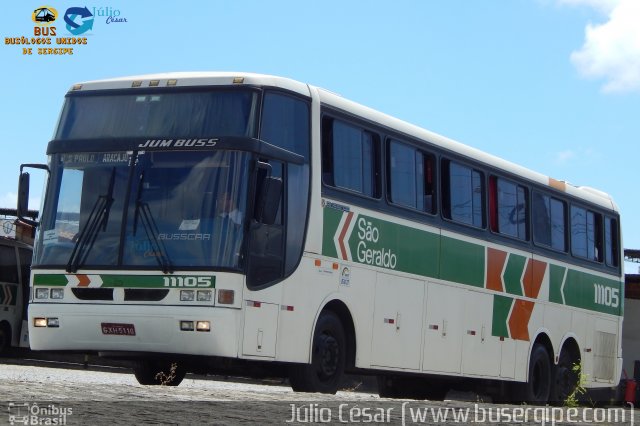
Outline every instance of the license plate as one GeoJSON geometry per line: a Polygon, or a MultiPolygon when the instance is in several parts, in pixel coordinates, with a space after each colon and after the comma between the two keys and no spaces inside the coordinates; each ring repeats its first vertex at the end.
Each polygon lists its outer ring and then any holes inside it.
{"type": "Polygon", "coordinates": [[[103,334],[108,335],[115,335],[136,336],[134,324],[111,323],[102,323],[101,326],[103,334]]]}

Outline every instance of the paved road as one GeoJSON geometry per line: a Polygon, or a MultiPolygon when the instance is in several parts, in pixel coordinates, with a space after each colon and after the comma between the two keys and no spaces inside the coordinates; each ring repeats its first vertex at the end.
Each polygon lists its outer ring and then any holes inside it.
{"type": "Polygon", "coordinates": [[[324,424],[436,424],[450,425],[474,423],[487,424],[602,424],[631,424],[632,412],[619,409],[615,411],[581,409],[574,412],[547,407],[498,405],[466,400],[447,400],[439,402],[382,399],[370,392],[343,391],[334,396],[293,393],[289,387],[276,382],[257,382],[222,380],[211,380],[205,377],[188,375],[179,387],[140,386],[129,371],[119,368],[92,367],[85,369],[77,365],[67,365],[63,368],[53,368],[40,362],[35,363],[16,360],[4,360],[6,364],[0,364],[0,424],[52,424],[83,425],[177,424],[181,425],[324,424]]]}

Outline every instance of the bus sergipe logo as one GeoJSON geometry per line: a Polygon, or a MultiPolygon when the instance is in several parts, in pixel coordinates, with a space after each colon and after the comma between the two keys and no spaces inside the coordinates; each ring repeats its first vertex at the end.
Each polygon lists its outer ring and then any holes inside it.
{"type": "Polygon", "coordinates": [[[397,264],[397,255],[390,249],[384,247],[384,239],[380,230],[381,224],[375,224],[378,222],[364,216],[359,216],[353,212],[343,212],[341,219],[333,239],[338,256],[343,260],[352,261],[374,266],[395,269],[397,264]],[[356,233],[357,242],[355,245],[356,251],[354,259],[352,248],[349,243],[355,229],[356,233]]]}
{"type": "Polygon", "coordinates": [[[48,6],[41,6],[33,11],[32,16],[32,21],[40,25],[47,25],[55,21],[58,17],[58,13],[56,9],[52,7],[48,6]]]}
{"type": "Polygon", "coordinates": [[[64,18],[66,24],[66,28],[72,35],[79,35],[93,29],[94,20],[94,16],[87,7],[69,7],[65,13],[64,18]]]}

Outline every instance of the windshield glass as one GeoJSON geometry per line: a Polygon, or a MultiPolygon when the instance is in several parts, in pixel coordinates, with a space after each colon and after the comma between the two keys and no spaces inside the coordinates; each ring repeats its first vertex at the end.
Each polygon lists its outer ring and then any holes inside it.
{"type": "Polygon", "coordinates": [[[141,152],[135,153],[125,152],[53,155],[51,164],[52,182],[61,182],[57,190],[54,184],[48,197],[53,202],[46,206],[42,220],[42,233],[34,253],[34,265],[63,267],[74,273],[78,268],[104,268],[128,266],[148,269],[159,267],[166,271],[184,268],[208,268],[239,269],[242,265],[241,249],[244,237],[250,154],[236,151],[199,152],[195,151],[141,152]]]}
{"type": "Polygon", "coordinates": [[[169,92],[156,89],[153,93],[147,93],[108,95],[91,94],[90,96],[74,95],[67,98],[55,139],[77,139],[131,137],[195,137],[218,136],[253,136],[257,104],[257,92],[246,90],[219,90],[192,92],[169,92]]]}

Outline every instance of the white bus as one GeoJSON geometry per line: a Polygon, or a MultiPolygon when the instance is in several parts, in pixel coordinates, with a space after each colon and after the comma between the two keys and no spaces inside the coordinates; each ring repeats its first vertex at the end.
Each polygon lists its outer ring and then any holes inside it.
{"type": "MultiPolygon", "coordinates": [[[[74,85],[67,95],[55,136],[47,147],[49,178],[35,245],[29,323],[32,350],[89,351],[135,359],[134,373],[141,384],[157,384],[173,363],[172,384],[179,383],[186,371],[268,368],[288,376],[294,391],[336,393],[345,371],[377,375],[382,396],[441,397],[453,380],[483,379],[490,383],[507,383],[506,389],[521,400],[541,403],[562,400],[577,383],[573,365],[581,364],[587,387],[615,387],[621,374],[620,334],[623,308],[619,213],[611,198],[602,192],[558,181],[354,103],[320,88],[279,77],[239,73],[178,73],[94,81],[74,85]]],[[[21,176],[19,209],[27,209],[28,173],[21,176]]]]}

